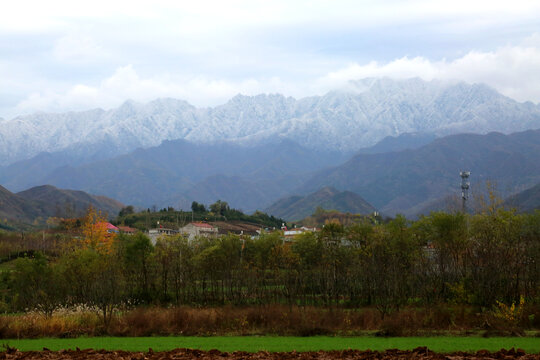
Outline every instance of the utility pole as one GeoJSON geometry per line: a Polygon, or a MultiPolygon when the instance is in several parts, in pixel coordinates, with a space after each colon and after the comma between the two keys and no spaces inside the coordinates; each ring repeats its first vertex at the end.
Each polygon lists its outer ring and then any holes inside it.
{"type": "Polygon", "coordinates": [[[462,180],[461,182],[461,186],[462,194],[461,192],[462,198],[462,212],[465,213],[467,212],[466,201],[468,200],[469,194],[468,196],[468,192],[470,185],[469,178],[470,174],[470,171],[461,171],[460,174],[462,180]]]}

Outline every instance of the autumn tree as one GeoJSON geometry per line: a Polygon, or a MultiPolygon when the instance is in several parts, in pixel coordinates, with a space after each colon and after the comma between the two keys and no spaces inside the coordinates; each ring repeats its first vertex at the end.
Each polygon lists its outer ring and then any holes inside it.
{"type": "Polygon", "coordinates": [[[96,211],[94,207],[90,206],[85,215],[82,222],[82,238],[83,246],[105,252],[111,252],[116,234],[113,232],[109,232],[106,219],[100,211],[96,211]]]}

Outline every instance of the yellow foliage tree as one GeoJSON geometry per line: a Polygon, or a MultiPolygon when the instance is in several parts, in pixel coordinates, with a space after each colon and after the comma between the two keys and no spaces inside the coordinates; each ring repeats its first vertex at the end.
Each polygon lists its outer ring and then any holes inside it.
{"type": "Polygon", "coordinates": [[[511,305],[507,305],[500,301],[496,301],[497,305],[494,312],[495,316],[508,322],[517,325],[519,322],[523,314],[525,302],[525,298],[522,296],[520,296],[520,300],[517,307],[514,301],[511,305]]]}
{"type": "Polygon", "coordinates": [[[82,226],[82,230],[83,238],[82,236],[83,247],[91,248],[101,252],[109,253],[111,252],[116,234],[114,232],[110,233],[107,224],[106,218],[101,213],[91,206],[88,209],[86,214],[83,219],[82,226]]]}

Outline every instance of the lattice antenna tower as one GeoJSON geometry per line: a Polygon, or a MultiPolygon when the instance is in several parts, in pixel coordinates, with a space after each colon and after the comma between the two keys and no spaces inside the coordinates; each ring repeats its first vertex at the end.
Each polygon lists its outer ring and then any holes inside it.
{"type": "Polygon", "coordinates": [[[469,178],[470,174],[470,171],[461,171],[460,174],[462,181],[461,180],[462,200],[462,210],[465,214],[467,209],[466,207],[466,203],[469,197],[468,191],[470,186],[469,178]]]}

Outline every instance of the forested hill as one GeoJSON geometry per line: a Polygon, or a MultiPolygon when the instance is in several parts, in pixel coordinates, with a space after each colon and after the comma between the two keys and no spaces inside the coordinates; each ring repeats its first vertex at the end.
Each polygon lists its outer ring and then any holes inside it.
{"type": "Polygon", "coordinates": [[[508,207],[513,207],[520,211],[532,211],[536,209],[540,209],[540,183],[534,186],[507,198],[505,201],[505,205],[508,207]]]}
{"type": "Polygon", "coordinates": [[[0,220],[1,218],[3,223],[6,220],[27,221],[38,216],[42,212],[35,204],[20,197],[12,193],[4,187],[0,186],[0,220]]]}
{"type": "Polygon", "coordinates": [[[105,214],[115,217],[124,205],[116,200],[102,196],[91,195],[81,191],[58,189],[49,185],[35,187],[15,194],[0,185],[0,215],[1,219],[21,223],[32,223],[36,221],[44,221],[49,217],[73,217],[82,216],[90,205],[105,214]]]}
{"type": "Polygon", "coordinates": [[[357,194],[347,191],[339,191],[331,187],[325,187],[316,192],[305,196],[292,196],[281,199],[265,210],[267,213],[292,221],[303,219],[313,214],[318,207],[328,210],[337,210],[342,212],[346,212],[354,214],[370,214],[377,210],[357,194]]]}

